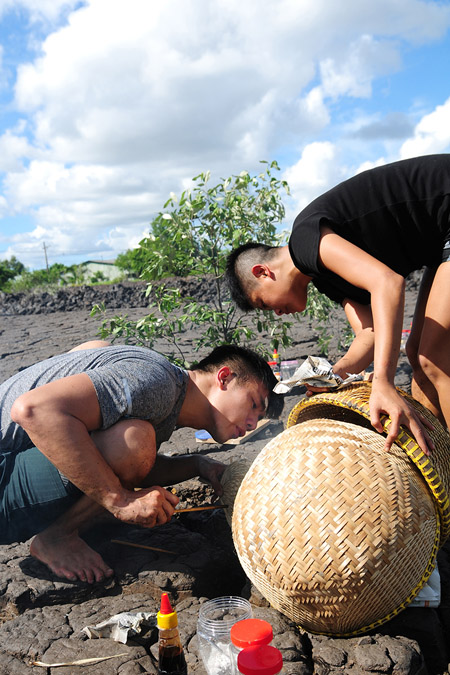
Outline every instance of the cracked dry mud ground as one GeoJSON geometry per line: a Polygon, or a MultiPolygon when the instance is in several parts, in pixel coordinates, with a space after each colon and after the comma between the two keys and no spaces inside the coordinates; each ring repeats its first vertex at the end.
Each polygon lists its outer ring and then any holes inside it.
{"type": "MultiPolygon", "coordinates": [[[[442,601],[439,609],[409,608],[372,634],[343,640],[304,633],[278,612],[267,606],[261,595],[249,585],[235,554],[230,530],[222,511],[177,516],[168,525],[152,530],[145,530],[119,524],[88,533],[87,539],[115,569],[115,577],[103,584],[70,583],[54,578],[42,564],[28,556],[28,543],[0,547],[0,674],[10,675],[34,672],[61,675],[78,672],[75,666],[45,669],[28,665],[31,658],[50,663],[107,655],[124,654],[119,657],[83,668],[86,673],[133,675],[139,673],[156,673],[155,649],[157,637],[154,631],[124,645],[108,640],[84,640],[80,632],[84,626],[98,623],[121,611],[157,611],[161,591],[168,591],[177,608],[181,633],[191,673],[205,673],[198,655],[196,628],[199,604],[206,598],[229,594],[242,594],[250,597],[255,615],[268,620],[274,628],[274,644],[283,650],[286,673],[352,673],[439,674],[448,672],[450,633],[450,549],[448,545],[438,553],[442,587],[442,601]],[[173,556],[114,544],[112,539],[123,539],[175,551],[173,556]]],[[[64,351],[83,341],[95,338],[99,325],[85,306],[75,309],[37,314],[18,314],[0,300],[0,376],[2,380],[34,362],[64,351]]],[[[287,398],[281,423],[274,423],[243,445],[198,445],[191,429],[178,430],[160,450],[169,454],[202,452],[227,463],[243,457],[255,457],[271,438],[280,432],[289,412],[304,393],[297,387],[287,398]]],[[[294,329],[294,343],[281,357],[302,359],[309,354],[316,354],[317,335],[306,320],[294,329]]],[[[184,506],[211,502],[210,488],[194,479],[176,487],[184,506]]],[[[399,362],[396,384],[408,390],[410,370],[403,354],[399,362]]],[[[125,313],[132,318],[140,318],[147,313],[143,304],[111,309],[110,314],[125,313]]],[[[408,289],[404,327],[409,326],[414,300],[414,289],[408,289]]],[[[332,319],[331,329],[336,335],[343,320],[343,312],[332,319]]],[[[195,335],[188,332],[181,337],[187,349],[192,349],[195,335]]],[[[330,361],[337,356],[332,343],[330,361]]],[[[164,353],[164,343],[157,346],[164,353]]]]}

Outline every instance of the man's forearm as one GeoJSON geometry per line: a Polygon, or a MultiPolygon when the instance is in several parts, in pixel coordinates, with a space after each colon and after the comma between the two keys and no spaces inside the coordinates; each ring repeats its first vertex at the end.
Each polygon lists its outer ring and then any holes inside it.
{"type": "Polygon", "coordinates": [[[348,374],[359,373],[366,369],[373,361],[374,349],[374,333],[372,328],[367,328],[360,331],[353,341],[346,353],[342,358],[337,361],[333,367],[333,372],[340,375],[344,380],[348,374]]]}
{"type": "Polygon", "coordinates": [[[374,369],[373,388],[379,384],[394,387],[394,379],[397,368],[404,312],[405,290],[405,279],[396,273],[382,276],[376,290],[371,293],[371,303],[374,322],[374,331],[376,335],[376,341],[374,357],[374,369]]]}
{"type": "Polygon", "coordinates": [[[176,484],[195,477],[199,475],[198,455],[183,455],[175,457],[170,457],[162,455],[157,455],[154,466],[148,475],[142,487],[149,487],[155,485],[165,486],[176,484]]]}

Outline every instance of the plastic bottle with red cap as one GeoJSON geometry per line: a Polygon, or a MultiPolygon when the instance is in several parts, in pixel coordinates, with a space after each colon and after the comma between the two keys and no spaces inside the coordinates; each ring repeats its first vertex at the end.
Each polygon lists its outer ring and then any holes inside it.
{"type": "Polygon", "coordinates": [[[271,625],[267,621],[256,618],[249,618],[237,622],[232,626],[230,631],[231,647],[231,652],[233,659],[234,672],[238,674],[237,665],[238,655],[242,650],[251,646],[262,646],[267,645],[273,640],[273,630],[271,625]]]}
{"type": "Polygon", "coordinates": [[[269,362],[274,373],[278,380],[282,379],[281,378],[280,369],[280,356],[276,348],[274,348],[272,356],[272,360],[269,362]]]}
{"type": "Polygon", "coordinates": [[[245,675],[276,675],[282,672],[283,666],[283,661],[281,651],[271,645],[264,645],[262,646],[250,646],[243,649],[238,655],[238,673],[245,675]]]}
{"type": "Polygon", "coordinates": [[[176,611],[173,610],[167,593],[163,593],[161,597],[160,609],[157,614],[157,624],[159,632],[158,675],[187,675],[187,666],[178,628],[178,620],[176,611]]]}

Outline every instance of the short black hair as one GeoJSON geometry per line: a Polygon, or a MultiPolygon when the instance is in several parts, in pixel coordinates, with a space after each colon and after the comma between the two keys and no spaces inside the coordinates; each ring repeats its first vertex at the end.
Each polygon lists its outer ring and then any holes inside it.
{"type": "Polygon", "coordinates": [[[280,394],[276,394],[273,390],[278,381],[266,360],[254,350],[244,347],[231,344],[223,344],[214,348],[212,352],[190,368],[193,370],[200,370],[206,372],[214,372],[224,365],[228,365],[236,375],[238,381],[244,382],[252,379],[256,379],[262,382],[269,392],[266,417],[273,419],[278,418],[281,414],[284,404],[284,397],[280,394]]]}
{"type": "Polygon", "coordinates": [[[232,299],[241,310],[246,312],[254,309],[248,298],[248,292],[253,280],[250,267],[257,262],[264,262],[271,258],[274,253],[278,251],[278,247],[274,247],[264,244],[253,242],[249,242],[234,249],[227,257],[226,266],[224,277],[232,299]],[[239,269],[241,261],[245,261],[249,269],[239,269]]]}

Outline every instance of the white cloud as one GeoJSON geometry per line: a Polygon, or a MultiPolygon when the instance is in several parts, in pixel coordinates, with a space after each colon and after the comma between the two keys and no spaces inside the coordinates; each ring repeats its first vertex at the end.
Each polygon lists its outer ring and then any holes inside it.
{"type": "MultiPolygon", "coordinates": [[[[44,260],[44,245],[45,245],[50,265],[58,259],[54,256],[59,256],[59,261],[65,255],[71,252],[73,245],[73,231],[69,228],[54,227],[48,228],[38,226],[30,231],[15,234],[11,239],[11,243],[7,250],[1,256],[6,259],[15,256],[27,265],[35,265],[42,268],[44,260]]],[[[77,250],[83,250],[84,246],[86,251],[92,250],[94,242],[81,234],[77,233],[78,242],[77,245],[77,250]]]]}
{"type": "MultiPolygon", "coordinates": [[[[48,225],[39,225],[29,232],[17,233],[11,237],[11,242],[7,250],[0,255],[1,260],[15,256],[28,265],[42,267],[44,244],[47,250],[48,259],[50,264],[57,261],[63,262],[74,254],[88,258],[111,259],[116,257],[117,253],[137,246],[144,236],[148,235],[148,226],[142,222],[139,228],[136,224],[126,227],[115,227],[105,231],[94,231],[90,228],[77,226],[76,239],[76,248],[74,248],[74,239],[73,224],[63,222],[60,226],[48,225]]],[[[59,217],[60,213],[55,213],[54,216],[59,217]]]]}
{"type": "Polygon", "coordinates": [[[415,128],[413,137],[404,142],[399,153],[402,159],[421,155],[446,152],[450,152],[450,98],[442,105],[437,106],[435,110],[421,119],[415,128]]]}
{"type": "Polygon", "coordinates": [[[385,115],[373,114],[370,116],[361,117],[357,116],[353,119],[351,124],[348,129],[348,133],[350,137],[366,141],[370,141],[380,139],[404,139],[410,136],[414,129],[414,125],[410,117],[406,113],[398,112],[389,112],[385,115]]]}
{"type": "Polygon", "coordinates": [[[134,228],[132,231],[130,228],[119,227],[115,227],[108,231],[106,235],[98,240],[98,245],[113,252],[120,251],[124,251],[128,249],[136,248],[141,240],[149,234],[148,226],[141,229],[134,228]]]}
{"type": "MultiPolygon", "coordinates": [[[[218,2],[213,8],[193,0],[152,1],[92,0],[89,6],[72,13],[69,24],[50,35],[43,45],[43,56],[20,69],[16,89],[17,106],[23,111],[36,116],[36,144],[52,153],[53,160],[86,162],[120,162],[144,160],[155,153],[188,162],[200,154],[207,154],[213,140],[216,155],[232,157],[243,149],[253,162],[269,154],[275,136],[287,137],[301,126],[305,135],[329,121],[322,96],[368,96],[373,78],[399,68],[399,45],[366,34],[373,25],[364,14],[369,2],[347,3],[354,13],[350,24],[344,12],[322,6],[318,12],[312,0],[304,1],[299,12],[297,0],[276,4],[269,2],[218,2]],[[307,88],[317,70],[316,62],[321,64],[321,116],[308,109],[307,88]]],[[[398,16],[399,8],[389,9],[392,3],[380,2],[376,13],[386,15],[381,30],[390,35],[392,15],[398,16]]],[[[427,21],[421,26],[415,25],[415,33],[426,32],[427,21]]],[[[423,3],[413,2],[418,10],[423,3]]],[[[429,11],[434,24],[435,12],[429,11]]]]}
{"type": "Polygon", "coordinates": [[[33,149],[24,135],[21,135],[22,129],[22,125],[18,125],[17,130],[12,130],[8,129],[0,138],[0,172],[5,172],[21,170],[23,161],[26,157],[31,157],[35,154],[33,149]]]}
{"type": "Polygon", "coordinates": [[[146,222],[159,205],[148,185],[143,179],[138,180],[134,172],[128,173],[126,168],[107,167],[95,165],[66,168],[63,164],[39,161],[33,161],[25,172],[9,174],[5,182],[5,192],[10,203],[20,203],[25,211],[34,210],[36,222],[48,228],[54,225],[82,230],[87,229],[92,232],[118,224],[118,214],[120,214],[120,225],[130,225],[136,221],[146,222]]]}
{"type": "Polygon", "coordinates": [[[8,205],[6,200],[1,194],[0,196],[0,217],[2,217],[6,215],[8,210],[8,205]]]}
{"type": "Polygon", "coordinates": [[[435,153],[450,152],[450,130],[448,122],[450,118],[450,97],[444,104],[439,106],[431,113],[425,116],[419,121],[414,130],[413,136],[403,143],[399,151],[392,155],[379,156],[375,159],[362,162],[355,166],[346,166],[342,159],[342,144],[333,144],[329,142],[317,142],[306,145],[298,161],[284,171],[283,176],[290,186],[292,198],[290,199],[286,213],[286,222],[291,223],[299,211],[309,204],[312,200],[340,182],[363,171],[400,159],[435,153]]]}
{"type": "Polygon", "coordinates": [[[348,169],[342,166],[338,149],[331,142],[315,142],[306,146],[297,162],[283,173],[283,177],[289,184],[292,196],[286,214],[286,221],[291,222],[299,212],[314,199],[331,187],[348,177],[348,169]]]}
{"type": "Polygon", "coordinates": [[[360,164],[354,172],[353,176],[354,175],[358,174],[364,171],[369,170],[376,167],[384,165],[395,159],[399,159],[397,157],[388,159],[384,157],[379,157],[375,160],[371,161],[366,161],[360,164]]]}
{"type": "MultiPolygon", "coordinates": [[[[374,79],[399,69],[404,42],[419,44],[444,34],[450,23],[450,7],[421,0],[347,0],[344,5],[323,0],[248,0],[217,0],[213,3],[190,0],[91,0],[69,14],[66,24],[54,29],[43,42],[35,60],[19,66],[15,91],[15,106],[28,125],[23,130],[6,130],[0,139],[3,161],[5,195],[10,211],[32,215],[42,237],[51,238],[61,250],[73,234],[72,247],[77,250],[88,244],[87,231],[93,244],[113,248],[131,237],[133,229],[141,232],[172,189],[178,193],[194,174],[207,169],[221,176],[244,169],[257,170],[261,159],[269,160],[288,147],[301,158],[287,173],[300,205],[347,175],[338,144],[322,142],[336,102],[345,97],[370,97],[374,79]]],[[[12,0],[4,6],[27,8],[33,16],[55,21],[79,3],[56,0],[12,0]]]]}
{"type": "Polygon", "coordinates": [[[385,40],[383,41],[375,40],[371,35],[362,35],[350,44],[344,55],[338,53],[338,58],[327,58],[321,61],[320,66],[324,95],[334,98],[341,96],[347,96],[367,98],[372,94],[372,81],[377,76],[398,71],[401,61],[397,46],[385,40]]]}

